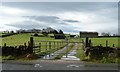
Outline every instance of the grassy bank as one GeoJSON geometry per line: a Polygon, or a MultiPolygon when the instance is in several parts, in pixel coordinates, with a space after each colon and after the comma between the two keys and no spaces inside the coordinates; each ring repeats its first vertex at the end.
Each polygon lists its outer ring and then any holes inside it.
{"type": "Polygon", "coordinates": [[[82,50],[82,46],[79,42],[77,51],[75,55],[75,56],[79,58],[80,58],[81,61],[85,61],[86,57],[85,56],[83,48],[82,50]]]}

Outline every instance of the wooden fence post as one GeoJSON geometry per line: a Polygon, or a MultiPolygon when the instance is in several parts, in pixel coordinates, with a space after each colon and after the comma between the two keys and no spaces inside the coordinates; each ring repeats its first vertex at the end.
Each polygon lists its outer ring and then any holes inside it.
{"type": "Polygon", "coordinates": [[[30,37],[30,42],[29,49],[29,53],[33,53],[33,37],[30,37]]]}
{"type": "Polygon", "coordinates": [[[89,38],[87,36],[86,38],[86,47],[88,47],[88,42],[89,38]]]}
{"type": "Polygon", "coordinates": [[[115,47],[114,43],[113,46],[114,47],[115,47]]]}
{"type": "Polygon", "coordinates": [[[106,40],[106,47],[108,47],[108,40],[106,40]]]}
{"type": "Polygon", "coordinates": [[[16,51],[14,51],[17,56],[17,46],[15,46],[14,50],[16,51]]]}
{"type": "Polygon", "coordinates": [[[91,47],[91,40],[89,40],[89,47],[91,47]]]}
{"type": "Polygon", "coordinates": [[[102,46],[102,44],[99,45],[102,46]]]}
{"type": "Polygon", "coordinates": [[[4,47],[6,47],[6,43],[4,43],[4,47]]]}
{"type": "Polygon", "coordinates": [[[25,42],[24,44],[24,49],[25,51],[27,46],[25,42]]]}
{"type": "Polygon", "coordinates": [[[82,48],[85,52],[85,46],[83,38],[82,41],[82,48]]]}
{"type": "Polygon", "coordinates": [[[41,43],[39,43],[39,52],[41,52],[41,43]]]}
{"type": "Polygon", "coordinates": [[[47,43],[46,41],[46,46],[45,50],[47,51],[47,43]]]}

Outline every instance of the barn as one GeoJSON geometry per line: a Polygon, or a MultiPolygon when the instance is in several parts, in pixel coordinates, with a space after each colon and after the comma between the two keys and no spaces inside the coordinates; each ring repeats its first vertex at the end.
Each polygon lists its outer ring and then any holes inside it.
{"type": "Polygon", "coordinates": [[[57,39],[65,39],[65,35],[63,34],[54,34],[54,38],[57,39]]]}
{"type": "Polygon", "coordinates": [[[83,38],[89,37],[90,38],[97,38],[98,36],[98,32],[80,32],[80,37],[83,38]]]}

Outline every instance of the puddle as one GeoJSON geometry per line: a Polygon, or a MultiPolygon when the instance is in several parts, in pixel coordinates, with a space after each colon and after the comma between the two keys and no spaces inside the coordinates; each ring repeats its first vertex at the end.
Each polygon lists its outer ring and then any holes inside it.
{"type": "Polygon", "coordinates": [[[61,60],[72,60],[76,61],[74,60],[79,61],[80,59],[81,58],[77,58],[76,56],[73,55],[75,55],[77,50],[76,49],[78,48],[76,48],[78,45],[76,42],[75,45],[71,51],[69,52],[68,53],[66,58],[66,56],[62,56],[61,60]]]}
{"type": "MultiPolygon", "coordinates": [[[[65,47],[61,49],[54,52],[49,55],[46,55],[42,58],[45,59],[49,59],[47,60],[53,59],[60,54],[64,52],[67,48],[68,47],[65,47]]],[[[69,45],[71,45],[70,43],[69,45]]]]}

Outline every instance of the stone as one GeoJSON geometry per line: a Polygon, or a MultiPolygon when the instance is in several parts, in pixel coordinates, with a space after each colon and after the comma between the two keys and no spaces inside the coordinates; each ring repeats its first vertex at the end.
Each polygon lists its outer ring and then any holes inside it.
{"type": "Polygon", "coordinates": [[[26,58],[27,57],[28,58],[32,58],[32,54],[27,54],[26,58]]]}

